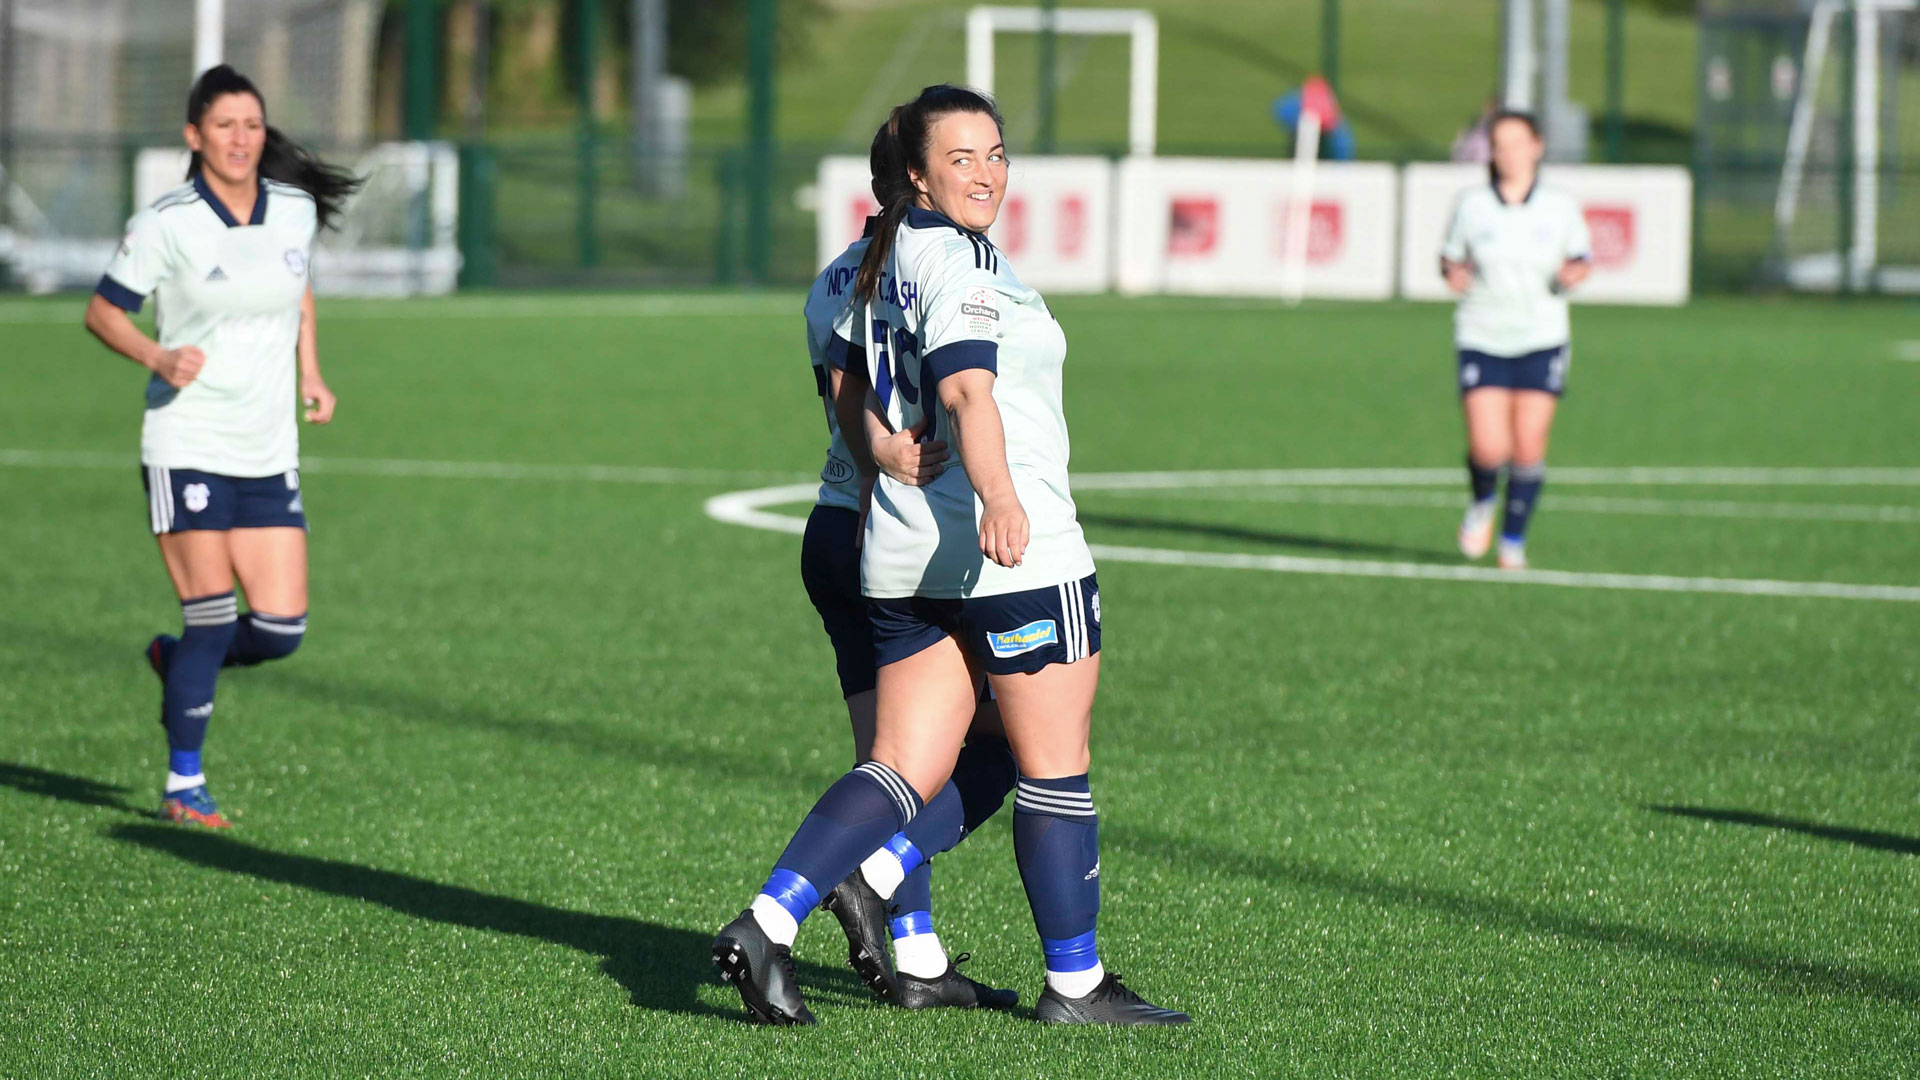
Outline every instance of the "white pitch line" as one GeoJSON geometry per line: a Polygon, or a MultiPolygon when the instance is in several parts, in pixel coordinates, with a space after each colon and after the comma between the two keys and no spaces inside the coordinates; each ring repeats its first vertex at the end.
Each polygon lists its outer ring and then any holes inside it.
{"type": "MultiPolygon", "coordinates": [[[[1214,487],[1435,486],[1454,486],[1463,484],[1462,468],[1328,468],[1318,469],[1218,470],[1127,472],[1075,474],[1070,481],[1077,490],[1145,490],[1214,487]]],[[[1763,467],[1559,467],[1551,469],[1549,479],[1553,485],[1676,486],[1920,486],[1920,467],[1767,468],[1763,467]]]]}
{"type": "MultiPolygon", "coordinates": [[[[1095,559],[1117,562],[1321,575],[1684,593],[1891,601],[1920,603],[1920,587],[1774,580],[1593,573],[1544,570],[1506,571],[1483,567],[1269,555],[1250,555],[1091,544],[1095,559]]],[[[733,492],[707,499],[704,511],[717,521],[794,535],[804,533],[805,523],[801,518],[768,512],[764,508],[812,499],[815,489],[810,485],[787,485],[733,492]]]]}
{"type": "Polygon", "coordinates": [[[1895,343],[1894,350],[1896,357],[1900,360],[1910,362],[1920,362],[1920,340],[1903,340],[1895,343]]]}
{"type": "MultiPolygon", "coordinates": [[[[535,464],[388,459],[310,457],[302,459],[301,470],[316,473],[392,477],[464,479],[565,481],[649,485],[761,483],[777,480],[791,480],[795,472],[764,472],[641,466],[535,464]]],[[[0,449],[0,467],[115,469],[134,469],[139,465],[137,454],[77,451],[71,452],[0,449]]]]}
{"type": "MultiPolygon", "coordinates": [[[[798,293],[780,294],[520,296],[463,296],[401,300],[375,300],[321,297],[321,318],[326,321],[460,319],[730,317],[792,317],[798,314],[803,298],[798,293]]],[[[72,297],[46,302],[0,302],[0,324],[71,324],[78,329],[85,306],[85,298],[72,297]]]]}
{"type": "MultiPolygon", "coordinates": [[[[1549,495],[1548,503],[1554,512],[1569,511],[1608,515],[1624,515],[1795,520],[1897,524],[1920,524],[1920,506],[1861,504],[1750,502],[1567,495],[1549,495]]],[[[1101,492],[1111,497],[1383,507],[1396,508],[1435,508],[1458,512],[1464,499],[1456,494],[1400,491],[1343,491],[1312,488],[1255,488],[1240,492],[1224,489],[1124,491],[1101,492]]]]}

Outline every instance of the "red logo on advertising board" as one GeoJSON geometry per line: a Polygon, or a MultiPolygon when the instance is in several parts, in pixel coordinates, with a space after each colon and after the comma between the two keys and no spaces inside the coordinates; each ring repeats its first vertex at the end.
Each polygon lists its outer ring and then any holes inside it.
{"type": "MultiPolygon", "coordinates": [[[[1344,239],[1344,208],[1341,203],[1329,200],[1316,200],[1311,205],[1309,212],[1307,247],[1307,260],[1310,265],[1333,261],[1341,251],[1344,239]]],[[[1288,201],[1281,201],[1275,208],[1275,255],[1283,258],[1286,251],[1289,211],[1288,201]]]]}
{"type": "Polygon", "coordinates": [[[1025,199],[1019,196],[1010,196],[1005,199],[992,230],[992,239],[996,246],[1009,255],[1017,255],[1025,250],[1027,235],[1027,205],[1025,199]]]}
{"type": "Polygon", "coordinates": [[[1072,259],[1079,256],[1084,248],[1087,219],[1085,198],[1077,195],[1068,195],[1060,200],[1056,225],[1056,243],[1060,257],[1072,259]]]}
{"type": "Polygon", "coordinates": [[[863,193],[854,197],[849,204],[850,216],[850,227],[847,232],[849,242],[862,236],[867,218],[879,213],[880,209],[877,202],[869,194],[863,193]]]}
{"type": "Polygon", "coordinates": [[[1617,268],[1631,263],[1635,254],[1635,209],[1630,205],[1589,205],[1583,207],[1583,214],[1591,236],[1593,261],[1596,268],[1617,268]]]}
{"type": "Polygon", "coordinates": [[[1173,256],[1198,256],[1210,253],[1216,248],[1219,237],[1219,201],[1212,197],[1176,197],[1171,202],[1167,252],[1173,256]]]}

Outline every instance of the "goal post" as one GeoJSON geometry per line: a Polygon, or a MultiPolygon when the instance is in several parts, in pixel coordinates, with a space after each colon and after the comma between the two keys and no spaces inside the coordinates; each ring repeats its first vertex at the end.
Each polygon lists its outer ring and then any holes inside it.
{"type": "Polygon", "coordinates": [[[1155,153],[1157,132],[1158,31],[1156,15],[1146,10],[1077,8],[1055,9],[988,5],[969,8],[966,21],[967,82],[990,95],[996,83],[994,36],[999,33],[1042,33],[1049,29],[1058,34],[1127,36],[1130,41],[1128,125],[1129,154],[1148,157],[1155,153]]]}

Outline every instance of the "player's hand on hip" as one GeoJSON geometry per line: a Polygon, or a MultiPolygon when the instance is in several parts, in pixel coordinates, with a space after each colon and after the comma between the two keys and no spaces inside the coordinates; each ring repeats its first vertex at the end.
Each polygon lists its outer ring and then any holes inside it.
{"type": "Polygon", "coordinates": [[[927,429],[927,420],[923,418],[921,422],[901,431],[892,433],[872,443],[872,452],[876,465],[884,472],[898,482],[914,486],[923,486],[930,483],[945,471],[948,458],[948,443],[938,440],[922,443],[918,441],[927,429]]]}
{"type": "Polygon", "coordinates": [[[1030,538],[1030,523],[1017,497],[1009,496],[985,505],[980,524],[979,542],[981,553],[998,565],[1009,568],[1020,565],[1030,538]]]}
{"type": "Polygon", "coordinates": [[[177,389],[186,387],[197,377],[204,367],[206,360],[204,352],[196,346],[184,346],[174,349],[160,351],[151,366],[151,370],[171,386],[177,389]]]}
{"type": "Polygon", "coordinates": [[[1445,266],[1445,280],[1451,290],[1456,293],[1465,294],[1472,286],[1475,275],[1474,265],[1467,262],[1454,262],[1448,261],[1445,266]]]}
{"type": "Polygon", "coordinates": [[[337,397],[320,378],[302,378],[301,393],[303,404],[308,406],[303,418],[314,424],[325,424],[330,423],[337,405],[337,397]]]}

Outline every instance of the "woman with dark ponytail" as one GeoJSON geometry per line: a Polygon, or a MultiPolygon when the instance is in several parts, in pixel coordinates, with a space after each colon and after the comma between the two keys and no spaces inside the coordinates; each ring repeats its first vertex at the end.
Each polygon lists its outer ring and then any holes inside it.
{"type": "Polygon", "coordinates": [[[799,925],[823,895],[891,837],[936,808],[975,715],[977,679],[985,673],[1018,768],[1014,821],[1015,852],[1046,958],[1046,983],[1035,1012],[1044,1023],[1172,1024],[1189,1017],[1146,1002],[1104,969],[1095,941],[1099,894],[1098,822],[1088,782],[1090,717],[1099,675],[1100,607],[1097,578],[1068,487],[1068,438],[1061,399],[1066,339],[1040,295],[1022,284],[987,235],[1007,190],[1008,168],[1000,118],[990,98],[966,88],[938,84],[893,111],[871,154],[875,195],[883,206],[853,284],[870,385],[886,428],[952,444],[958,460],[922,485],[881,474],[875,482],[861,553],[862,593],[867,597],[877,669],[876,731],[870,759],[837,781],[816,803],[747,911],[719,932],[713,958],[759,1023],[813,1023],[797,985],[790,952],[799,925]]]}
{"type": "Polygon", "coordinates": [[[85,326],[105,345],[150,371],[141,452],[150,528],[183,609],[183,633],[153,637],[145,656],[163,685],[161,719],[170,750],[160,812],[173,821],[217,828],[229,827],[209,791],[200,761],[219,670],[287,657],[303,639],[307,607],[307,524],[299,482],[296,401],[304,402],[309,423],[329,424],[338,402],[320,374],[309,267],[317,230],[335,221],[361,180],[323,162],[266,124],[264,99],[251,82],[227,65],[205,71],[189,93],[183,137],[192,153],[185,183],[135,214],[86,311],[85,326]],[[150,294],[156,298],[157,342],[130,320],[150,294]],[[243,618],[234,595],[236,578],[250,606],[243,618]]]}

